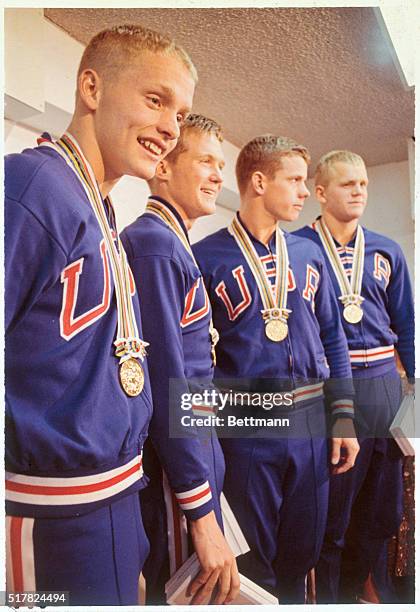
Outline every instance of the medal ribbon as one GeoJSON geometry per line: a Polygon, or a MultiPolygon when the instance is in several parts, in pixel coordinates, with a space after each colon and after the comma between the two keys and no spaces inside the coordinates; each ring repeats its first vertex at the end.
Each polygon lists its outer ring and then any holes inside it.
{"type": "Polygon", "coordinates": [[[361,296],[364,264],[365,248],[365,242],[363,230],[359,224],[357,227],[356,238],[352,266],[350,282],[349,280],[332,236],[328,228],[321,218],[315,221],[313,226],[318,233],[323,246],[335,274],[342,294],[339,298],[344,305],[353,304],[359,305],[365,300],[361,296]]]}
{"type": "MultiPolygon", "coordinates": [[[[177,236],[193,260],[197,268],[200,269],[195,258],[188,239],[178,220],[171,210],[159,201],[149,198],[145,212],[149,213],[161,219],[177,236]]],[[[212,318],[210,319],[209,332],[211,337],[213,362],[215,363],[214,349],[219,339],[219,335],[213,324],[212,318]]],[[[202,278],[203,287],[205,294],[205,299],[209,300],[208,294],[203,280],[202,278]]]]}
{"type": "Polygon", "coordinates": [[[110,258],[113,277],[116,293],[118,318],[117,331],[117,336],[114,342],[115,347],[115,355],[120,358],[120,364],[130,358],[140,358],[143,362],[148,344],[140,338],[133,306],[130,288],[130,277],[128,261],[123,246],[119,237],[109,225],[105,205],[113,213],[112,203],[109,197],[103,201],[93,170],[81,151],[80,147],[70,133],[66,133],[55,143],[43,138],[38,141],[40,146],[47,146],[59,153],[76,175],[83,187],[99,224],[110,258]],[[118,251],[115,243],[115,239],[118,244],[118,251]]]}
{"type": "Polygon", "coordinates": [[[262,264],[258,254],[248,234],[238,218],[236,216],[229,227],[229,232],[235,239],[251,270],[256,282],[264,308],[261,312],[264,318],[279,318],[286,320],[291,311],[287,309],[288,278],[289,260],[287,248],[283,232],[277,223],[276,229],[276,256],[275,260],[276,268],[276,274],[274,292],[265,269],[262,264]],[[280,317],[273,315],[276,310],[280,310],[280,317]]]}
{"type": "Polygon", "coordinates": [[[198,265],[193,254],[190,244],[178,220],[171,210],[159,201],[149,198],[145,212],[150,213],[160,218],[178,237],[187,251],[188,251],[197,267],[198,265]]]}

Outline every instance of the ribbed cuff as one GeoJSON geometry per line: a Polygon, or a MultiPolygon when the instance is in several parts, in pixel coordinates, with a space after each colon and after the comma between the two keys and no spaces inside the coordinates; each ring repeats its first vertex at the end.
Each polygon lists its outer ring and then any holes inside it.
{"type": "Polygon", "coordinates": [[[354,405],[352,400],[348,399],[335,400],[335,401],[331,403],[331,413],[334,418],[350,418],[354,420],[354,405]]]}
{"type": "Polygon", "coordinates": [[[195,520],[204,516],[213,510],[213,500],[210,485],[208,481],[207,481],[202,484],[189,490],[181,492],[175,492],[175,496],[187,519],[195,520]]]}

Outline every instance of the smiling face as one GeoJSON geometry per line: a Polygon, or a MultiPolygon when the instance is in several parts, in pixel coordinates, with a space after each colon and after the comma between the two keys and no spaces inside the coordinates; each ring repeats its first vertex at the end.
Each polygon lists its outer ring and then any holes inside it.
{"type": "Polygon", "coordinates": [[[102,79],[94,119],[95,135],[102,159],[106,181],[116,180],[125,174],[148,180],[155,174],[157,163],[176,146],[180,124],[191,109],[195,84],[190,72],[177,56],[166,55],[145,50],[127,67],[122,70],[112,79],[102,79]]]}
{"type": "Polygon", "coordinates": [[[222,171],[225,164],[221,143],[214,133],[202,132],[191,129],[183,137],[183,143],[184,149],[173,161],[169,159],[163,162],[165,171],[163,175],[166,189],[165,197],[173,204],[182,209],[184,218],[191,220],[214,213],[216,209],[216,201],[222,186],[222,171]]]}
{"type": "Polygon", "coordinates": [[[316,185],[316,195],[321,205],[323,212],[326,212],[338,221],[346,223],[360,218],[364,211],[367,203],[368,193],[367,189],[368,185],[368,180],[366,168],[363,163],[358,163],[336,162],[330,169],[324,185],[316,185]]]}
{"type": "Polygon", "coordinates": [[[281,167],[276,170],[272,178],[263,175],[263,188],[262,199],[265,212],[271,216],[274,221],[295,221],[298,217],[304,205],[304,201],[310,194],[306,186],[307,173],[308,167],[306,161],[299,155],[287,155],[280,158],[281,167]]]}

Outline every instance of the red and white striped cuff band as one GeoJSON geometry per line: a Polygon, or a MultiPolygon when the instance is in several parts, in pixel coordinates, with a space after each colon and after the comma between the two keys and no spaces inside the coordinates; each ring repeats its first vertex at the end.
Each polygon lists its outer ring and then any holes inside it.
{"type": "Polygon", "coordinates": [[[28,476],[6,472],[6,500],[14,502],[36,505],[72,505],[96,502],[114,496],[132,485],[143,476],[142,458],[140,454],[120,467],[98,474],[86,476],[63,478],[28,476]]]}
{"type": "Polygon", "coordinates": [[[195,509],[203,505],[212,499],[211,489],[208,481],[190,490],[179,493],[175,493],[176,498],[182,510],[186,511],[195,509]]]}
{"type": "Polygon", "coordinates": [[[332,413],[335,415],[343,414],[352,415],[354,414],[354,408],[353,401],[344,399],[342,400],[337,400],[331,403],[331,407],[332,413]]]}

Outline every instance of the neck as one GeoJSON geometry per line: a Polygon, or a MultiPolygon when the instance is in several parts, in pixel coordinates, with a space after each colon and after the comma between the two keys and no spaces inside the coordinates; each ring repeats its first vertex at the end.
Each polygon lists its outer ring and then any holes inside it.
{"type": "Polygon", "coordinates": [[[170,204],[178,213],[181,217],[188,232],[192,227],[195,219],[190,219],[187,214],[184,208],[172,199],[168,193],[164,190],[158,188],[154,188],[152,194],[160,197],[170,204]]]}
{"type": "Polygon", "coordinates": [[[114,177],[108,176],[105,170],[104,161],[94,131],[90,115],[86,114],[82,116],[75,114],[67,130],[77,141],[85,157],[89,163],[97,180],[102,197],[106,198],[111,190],[121,177],[114,177]]]}
{"type": "Polygon", "coordinates": [[[277,220],[265,211],[265,209],[254,199],[252,200],[242,200],[240,210],[239,212],[241,221],[243,221],[250,233],[258,240],[267,246],[272,236],[276,229],[277,224],[277,220]]]}
{"type": "Polygon", "coordinates": [[[354,219],[350,221],[346,222],[338,220],[327,212],[322,212],[322,218],[329,230],[334,239],[342,246],[344,246],[350,242],[353,238],[356,232],[358,224],[358,219],[354,219]]]}

